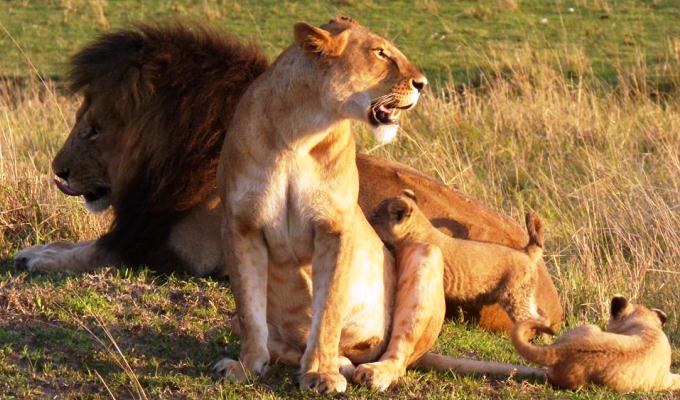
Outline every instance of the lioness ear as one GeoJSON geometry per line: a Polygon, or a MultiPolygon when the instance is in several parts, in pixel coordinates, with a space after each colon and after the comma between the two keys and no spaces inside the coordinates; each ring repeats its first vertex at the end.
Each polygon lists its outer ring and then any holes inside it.
{"type": "Polygon", "coordinates": [[[662,327],[663,326],[667,320],[667,314],[663,311],[659,309],[653,308],[655,309],[651,309],[651,311],[655,312],[661,322],[662,327]]]}
{"type": "Polygon", "coordinates": [[[412,209],[409,204],[405,202],[400,200],[396,200],[391,202],[388,206],[388,212],[391,217],[395,222],[400,223],[411,215],[412,209]]]}
{"type": "Polygon", "coordinates": [[[300,22],[294,25],[294,33],[295,41],[309,56],[316,57],[336,57],[340,56],[346,47],[349,34],[349,31],[346,30],[334,36],[329,32],[305,22],[300,22]]]}
{"type": "Polygon", "coordinates": [[[610,315],[615,318],[619,317],[624,311],[628,307],[629,303],[627,299],[620,295],[616,295],[611,299],[611,304],[610,315]]]}

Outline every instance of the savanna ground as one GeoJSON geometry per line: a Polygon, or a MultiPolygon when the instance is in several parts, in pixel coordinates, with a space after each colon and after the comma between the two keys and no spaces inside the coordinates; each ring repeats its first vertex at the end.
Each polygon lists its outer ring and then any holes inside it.
{"type": "MultiPolygon", "coordinates": [[[[78,101],[59,90],[66,57],[98,33],[141,20],[188,19],[227,29],[258,41],[272,58],[291,41],[291,25],[302,18],[319,24],[339,11],[348,14],[395,41],[433,80],[431,91],[406,119],[398,142],[379,148],[361,127],[357,127],[361,150],[409,164],[473,196],[520,221],[525,209],[535,209],[547,225],[546,260],[562,297],[568,327],[583,321],[604,322],[609,297],[617,292],[670,313],[666,331],[674,345],[674,370],[678,369],[680,334],[680,267],[680,4],[672,0],[638,1],[588,0],[558,1],[341,1],[172,1],[0,1],[0,229],[0,398],[106,397],[129,398],[299,398],[293,369],[274,366],[269,374],[249,385],[232,386],[210,380],[208,368],[223,349],[235,356],[238,346],[224,324],[235,308],[227,283],[183,276],[159,276],[147,271],[105,270],[80,276],[27,274],[11,270],[12,255],[25,246],[50,241],[94,238],[107,226],[107,218],[88,216],[77,201],[60,194],[51,185],[49,162],[69,130],[78,101]]],[[[620,398],[609,390],[589,388],[576,392],[558,391],[538,382],[521,383],[410,371],[402,383],[383,395],[351,386],[349,396],[365,398],[395,397],[462,398],[620,398]]],[[[447,354],[521,363],[506,337],[486,333],[455,321],[447,321],[436,349],[447,354]]],[[[671,393],[632,395],[636,398],[673,398],[671,393]]]]}

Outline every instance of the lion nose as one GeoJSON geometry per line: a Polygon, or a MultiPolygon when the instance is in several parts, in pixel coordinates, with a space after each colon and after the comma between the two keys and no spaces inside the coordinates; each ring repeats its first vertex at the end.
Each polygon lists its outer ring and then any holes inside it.
{"type": "Polygon", "coordinates": [[[428,84],[427,80],[424,76],[414,79],[411,80],[411,85],[419,92],[428,84]]]}
{"type": "Polygon", "coordinates": [[[67,169],[61,169],[63,170],[55,171],[55,174],[60,178],[64,180],[67,180],[69,176],[69,170],[67,169]]]}

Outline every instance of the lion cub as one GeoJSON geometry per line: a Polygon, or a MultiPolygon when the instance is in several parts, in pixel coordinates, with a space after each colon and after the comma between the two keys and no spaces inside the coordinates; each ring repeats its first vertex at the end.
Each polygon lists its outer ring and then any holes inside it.
{"type": "Polygon", "coordinates": [[[629,303],[625,297],[615,295],[611,302],[610,317],[606,332],[593,325],[581,325],[563,335],[550,346],[537,346],[530,343],[529,339],[537,331],[553,334],[552,330],[537,321],[524,321],[515,325],[512,335],[512,341],[519,354],[531,362],[548,367],[548,380],[558,386],[570,389],[574,389],[589,383],[604,385],[619,392],[662,390],[680,390],[680,375],[670,373],[671,359],[671,347],[662,327],[667,318],[663,311],[629,303]]]}
{"type": "Polygon", "coordinates": [[[453,238],[436,229],[418,207],[414,192],[408,189],[403,191],[402,195],[383,200],[369,220],[380,237],[393,251],[414,242],[431,243],[441,248],[445,260],[444,287],[447,300],[461,304],[485,305],[498,302],[515,322],[528,319],[544,319],[538,314],[535,299],[535,294],[537,275],[537,264],[542,255],[542,230],[540,220],[532,214],[527,214],[526,222],[530,240],[524,252],[501,245],[453,238]]]}

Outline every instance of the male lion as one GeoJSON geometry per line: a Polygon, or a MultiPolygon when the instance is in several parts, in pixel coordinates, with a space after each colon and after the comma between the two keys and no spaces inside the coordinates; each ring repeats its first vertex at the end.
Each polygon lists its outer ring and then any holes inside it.
{"type": "MultiPolygon", "coordinates": [[[[162,27],[146,26],[105,34],[73,56],[67,80],[70,91],[83,97],[72,131],[52,163],[54,172],[59,175],[57,186],[68,195],[82,195],[89,210],[100,211],[112,205],[115,220],[108,232],[95,241],[38,245],[19,252],[15,258],[15,266],[31,270],[76,272],[92,270],[105,265],[147,265],[160,272],[182,270],[194,275],[226,275],[226,267],[222,259],[219,225],[222,215],[215,183],[217,159],[226,130],[238,101],[249,84],[267,68],[266,58],[253,46],[244,44],[231,35],[211,32],[201,28],[177,25],[162,27]]],[[[405,187],[413,189],[421,199],[421,209],[440,230],[455,237],[498,243],[520,249],[527,244],[526,234],[511,220],[468,197],[404,165],[364,155],[357,155],[360,185],[359,204],[369,214],[385,197],[397,195],[405,187]]],[[[555,321],[561,321],[562,311],[556,291],[545,265],[539,267],[539,288],[536,295],[540,313],[555,321]]],[[[496,305],[465,310],[485,328],[509,330],[512,322],[501,308],[496,305]]]]}
{"type": "Polygon", "coordinates": [[[663,390],[680,390],[680,375],[670,372],[672,351],[668,339],[662,330],[667,317],[663,311],[629,303],[627,299],[621,296],[614,296],[611,301],[610,316],[606,332],[593,325],[581,325],[564,334],[550,346],[535,346],[528,341],[535,331],[554,334],[550,328],[535,320],[524,321],[516,325],[512,334],[513,343],[518,352],[529,361],[548,367],[547,377],[550,382],[558,386],[571,389],[576,389],[589,383],[600,384],[620,392],[663,390]]]}
{"type": "Polygon", "coordinates": [[[383,135],[397,124],[400,111],[413,108],[428,80],[393,44],[347,17],[338,17],[319,28],[304,22],[294,25],[295,44],[284,51],[270,68],[253,82],[239,103],[223,145],[218,172],[218,184],[224,210],[222,230],[226,262],[235,295],[241,344],[239,360],[223,358],[213,366],[213,372],[231,381],[241,381],[251,374],[261,374],[272,358],[300,365],[300,389],[321,392],[344,392],[353,364],[359,364],[350,377],[356,382],[384,390],[430,349],[437,337],[443,319],[442,258],[438,247],[416,243],[406,253],[398,252],[398,266],[358,206],[359,178],[355,158],[355,144],[350,128],[350,119],[369,123],[383,135]]]}

